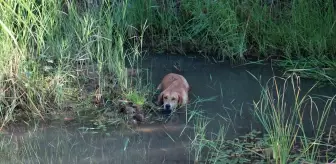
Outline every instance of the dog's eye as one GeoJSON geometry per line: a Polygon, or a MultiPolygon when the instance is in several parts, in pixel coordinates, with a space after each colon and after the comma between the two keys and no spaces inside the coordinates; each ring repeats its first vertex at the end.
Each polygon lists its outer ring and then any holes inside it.
{"type": "Polygon", "coordinates": [[[167,99],[169,97],[165,96],[164,99],[167,99]]]}
{"type": "Polygon", "coordinates": [[[172,98],[173,101],[177,99],[176,98],[172,98]]]}

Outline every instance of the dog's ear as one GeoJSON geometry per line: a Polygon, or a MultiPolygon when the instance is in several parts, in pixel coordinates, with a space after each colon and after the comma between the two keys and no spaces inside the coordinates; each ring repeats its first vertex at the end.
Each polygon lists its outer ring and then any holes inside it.
{"type": "Polygon", "coordinates": [[[161,92],[158,97],[157,101],[157,105],[162,105],[163,103],[163,92],[161,92]]]}
{"type": "Polygon", "coordinates": [[[178,104],[182,104],[182,97],[179,93],[178,96],[178,104]]]}

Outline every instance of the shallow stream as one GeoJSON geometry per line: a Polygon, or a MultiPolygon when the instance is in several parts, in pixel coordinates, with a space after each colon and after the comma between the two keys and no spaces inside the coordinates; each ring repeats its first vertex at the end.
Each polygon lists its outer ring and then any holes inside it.
{"type": "MultiPolygon", "coordinates": [[[[57,127],[46,127],[40,131],[32,133],[21,133],[17,132],[7,136],[12,138],[12,141],[19,141],[16,149],[23,149],[24,154],[29,154],[29,158],[21,162],[26,163],[82,163],[145,164],[151,163],[156,164],[162,163],[167,164],[181,164],[194,163],[193,153],[189,153],[191,142],[194,136],[192,124],[186,122],[186,117],[183,113],[172,117],[174,118],[164,124],[142,125],[137,129],[125,131],[109,131],[110,135],[96,133],[98,134],[87,133],[77,125],[57,127]]],[[[260,79],[263,86],[266,81],[275,75],[281,75],[268,64],[232,65],[228,61],[222,62],[212,62],[203,58],[177,56],[171,55],[154,55],[147,58],[143,61],[143,68],[148,69],[152,83],[156,86],[165,74],[172,72],[180,72],[188,81],[192,88],[190,95],[191,103],[187,110],[189,114],[196,110],[202,110],[204,115],[212,119],[207,129],[207,134],[216,133],[220,126],[228,125],[227,137],[230,138],[248,133],[253,129],[262,130],[261,126],[251,114],[253,100],[257,102],[260,98],[261,87],[259,83],[251,74],[260,79]],[[205,99],[209,101],[200,102],[205,99]]],[[[323,95],[332,96],[336,93],[336,88],[326,87],[324,88],[317,88],[311,93],[323,95]]],[[[313,81],[301,79],[301,89],[303,93],[312,87],[316,83],[313,81]]],[[[318,115],[308,112],[309,115],[305,122],[309,128],[311,125],[310,119],[318,115]]],[[[331,118],[336,116],[335,105],[329,117],[331,118]]],[[[328,126],[336,124],[336,119],[330,119],[328,126]]],[[[289,90],[288,99],[292,99],[292,97],[289,90]]],[[[1,163],[7,163],[5,158],[1,163]]]]}

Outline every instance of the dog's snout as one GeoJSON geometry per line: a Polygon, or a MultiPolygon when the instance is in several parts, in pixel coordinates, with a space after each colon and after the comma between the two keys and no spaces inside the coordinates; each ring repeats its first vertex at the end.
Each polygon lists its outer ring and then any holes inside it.
{"type": "Polygon", "coordinates": [[[165,107],[166,110],[169,110],[171,106],[170,104],[166,104],[165,107]]]}

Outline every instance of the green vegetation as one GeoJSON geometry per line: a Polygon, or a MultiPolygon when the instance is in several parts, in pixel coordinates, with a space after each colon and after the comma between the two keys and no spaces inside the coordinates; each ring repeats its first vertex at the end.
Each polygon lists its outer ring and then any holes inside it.
{"type": "Polygon", "coordinates": [[[150,44],[151,47],[160,51],[165,50],[180,53],[191,51],[213,56],[222,61],[226,57],[239,60],[244,58],[257,57],[260,59],[277,57],[277,64],[283,67],[286,71],[299,73],[303,77],[312,78],[323,81],[335,83],[335,72],[336,65],[335,52],[336,18],[334,1],[330,0],[322,1],[313,0],[299,1],[269,1],[261,2],[257,0],[236,1],[232,0],[224,1],[210,1],[186,0],[182,1],[170,0],[162,2],[151,0],[144,2],[129,2],[130,7],[128,11],[132,24],[137,27],[146,22],[149,27],[145,36],[145,42],[150,44]],[[269,5],[268,2],[274,2],[269,5]]]}
{"type": "MultiPolygon", "coordinates": [[[[65,1],[26,1],[17,0],[13,1],[4,1],[0,2],[1,14],[1,44],[1,92],[0,121],[3,126],[10,121],[29,121],[35,118],[50,119],[48,114],[60,113],[70,108],[75,109],[74,113],[94,109],[91,100],[98,104],[105,99],[110,100],[123,98],[127,94],[139,89],[135,87],[130,87],[136,79],[127,74],[126,64],[130,65],[129,69],[137,70],[142,46],[142,35],[137,35],[132,38],[128,38],[126,30],[133,29],[126,20],[126,2],[118,4],[106,1],[100,7],[87,7],[94,5],[87,2],[65,1]],[[123,48],[128,43],[128,49],[123,48]],[[79,108],[83,109],[77,112],[79,108]]],[[[145,98],[136,97],[133,93],[132,97],[143,103],[145,98]]],[[[139,30],[141,34],[145,29],[145,24],[139,30]]]]}
{"type": "MultiPolygon", "coordinates": [[[[314,0],[273,3],[269,5],[252,0],[246,1],[199,1],[191,0],[179,2],[171,0],[161,2],[152,0],[144,1],[124,1],[118,2],[105,0],[101,2],[81,1],[28,1],[17,0],[9,2],[5,1],[1,2],[1,73],[1,110],[2,124],[15,119],[13,113],[20,110],[25,112],[17,112],[31,118],[38,117],[42,118],[51,110],[60,110],[67,100],[78,105],[78,100],[83,94],[83,81],[87,81],[92,75],[98,86],[97,99],[100,100],[101,94],[105,94],[108,77],[112,78],[119,90],[115,93],[134,93],[130,85],[132,80],[127,76],[125,67],[127,63],[133,68],[137,68],[143,48],[160,51],[187,52],[200,52],[209,55],[214,54],[220,61],[227,57],[240,60],[250,56],[269,57],[276,55],[282,58],[277,63],[291,72],[298,72],[302,76],[334,83],[335,77],[335,27],[335,12],[332,0],[328,0],[323,3],[314,0]],[[90,73],[83,77],[90,67],[90,73]]],[[[145,97],[135,100],[143,102],[145,97]]]]}
{"type": "MultiPolygon", "coordinates": [[[[190,52],[195,52],[212,57],[218,60],[247,61],[251,58],[264,59],[271,58],[288,73],[296,73],[301,76],[336,85],[336,39],[336,16],[334,0],[319,1],[315,0],[275,2],[271,4],[257,0],[236,1],[186,0],[182,1],[174,0],[159,1],[153,0],[89,1],[66,0],[62,1],[52,0],[14,0],[0,2],[0,130],[9,123],[18,122],[26,123],[37,120],[47,120],[75,115],[87,118],[99,127],[106,129],[105,124],[120,125],[125,121],[117,115],[118,100],[127,100],[144,107],[151,98],[150,87],[137,72],[135,76],[130,75],[129,69],[140,72],[141,57],[144,49],[159,52],[166,51],[183,54],[190,52]],[[112,106],[105,106],[101,103],[111,102],[112,106]]],[[[203,148],[209,149],[208,160],[216,161],[237,160],[237,154],[248,163],[256,154],[256,159],[269,161],[271,156],[276,163],[299,162],[311,162],[320,160],[317,152],[330,143],[321,143],[322,133],[325,129],[325,121],[335,97],[331,98],[325,103],[325,109],[321,110],[319,122],[313,124],[318,130],[313,139],[304,135],[302,112],[304,104],[308,102],[315,108],[313,98],[307,95],[299,98],[299,90],[295,90],[295,100],[290,113],[284,112],[287,107],[283,101],[285,90],[278,90],[274,94],[269,87],[262,87],[261,101],[254,103],[256,115],[268,134],[266,138],[252,139],[256,142],[246,148],[244,144],[225,140],[226,127],[222,127],[218,135],[210,139],[204,135],[208,120],[201,118],[196,123],[196,136],[193,143],[196,159],[201,161],[203,148]],[[301,150],[293,156],[292,151],[299,139],[301,150]],[[227,151],[227,147],[236,149],[227,151]],[[258,151],[254,147],[262,147],[258,151]],[[277,99],[273,100],[274,95],[277,99]]],[[[256,138],[257,134],[253,133],[252,136],[256,138]]],[[[293,88],[299,87],[293,84],[293,88]]]]}
{"type": "Polygon", "coordinates": [[[244,136],[239,136],[233,140],[229,140],[225,138],[227,130],[230,124],[222,125],[218,134],[205,137],[207,125],[211,120],[202,118],[196,120],[197,137],[193,140],[193,146],[192,150],[199,153],[203,151],[200,161],[208,161],[211,163],[273,163],[281,164],[290,163],[308,163],[331,162],[336,160],[335,147],[335,136],[336,130],[333,126],[329,129],[326,129],[326,122],[330,112],[332,112],[332,105],[335,101],[336,96],[330,97],[311,96],[309,91],[302,96],[298,77],[294,75],[286,78],[275,77],[269,80],[265,86],[260,85],[262,90],[260,100],[254,103],[254,107],[252,112],[265,130],[265,135],[258,131],[252,129],[251,133],[244,136]],[[304,127],[308,124],[303,122],[310,117],[310,126],[314,127],[313,137],[306,134],[311,133],[304,127]],[[316,105],[316,100],[324,100],[325,105],[323,109],[319,109],[316,105]],[[287,97],[293,97],[293,105],[291,102],[287,97]],[[288,94],[293,91],[293,96],[288,94]],[[313,115],[317,115],[316,119],[313,115]]]}

